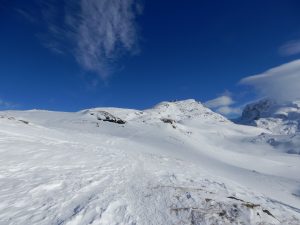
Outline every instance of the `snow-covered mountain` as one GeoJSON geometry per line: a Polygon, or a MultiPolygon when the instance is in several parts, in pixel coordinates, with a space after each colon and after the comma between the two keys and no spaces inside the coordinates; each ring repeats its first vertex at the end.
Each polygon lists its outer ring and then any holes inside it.
{"type": "MultiPolygon", "coordinates": [[[[270,129],[235,124],[194,100],[163,102],[149,110],[139,110],[112,108],[99,108],[89,109],[74,113],[33,110],[27,111],[0,111],[0,224],[53,224],[57,225],[114,224],[250,224],[300,224],[300,155],[284,153],[263,142],[248,141],[264,133],[272,134],[270,129]]],[[[250,123],[262,119],[261,114],[252,117],[249,109],[243,116],[250,123]]]]}
{"type": "Polygon", "coordinates": [[[274,100],[270,99],[264,99],[257,102],[247,105],[244,110],[242,116],[240,120],[241,123],[256,126],[265,129],[270,132],[265,132],[261,134],[257,137],[253,139],[253,141],[262,142],[266,142],[278,149],[289,153],[293,153],[300,154],[300,101],[288,102],[283,103],[279,103],[274,100]]]}
{"type": "Polygon", "coordinates": [[[197,119],[208,122],[208,121],[217,122],[224,122],[228,123],[229,121],[224,117],[219,114],[215,113],[198,102],[193,99],[183,100],[185,101],[162,102],[150,109],[142,111],[125,109],[111,108],[97,108],[85,110],[81,112],[92,115],[96,115],[99,117],[103,116],[103,114],[108,113],[112,116],[109,117],[113,118],[113,115],[117,115],[122,118],[123,118],[124,122],[128,121],[141,122],[146,122],[147,124],[160,122],[165,119],[171,120],[175,122],[179,122],[188,119],[197,119]]]}

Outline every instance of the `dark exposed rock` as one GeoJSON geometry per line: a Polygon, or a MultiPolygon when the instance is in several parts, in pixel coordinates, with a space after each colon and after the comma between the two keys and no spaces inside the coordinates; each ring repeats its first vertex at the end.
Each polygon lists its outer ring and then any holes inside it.
{"type": "Polygon", "coordinates": [[[162,118],[161,121],[165,123],[174,124],[176,123],[176,121],[172,119],[168,118],[162,118]]]}
{"type": "Polygon", "coordinates": [[[19,120],[19,122],[21,122],[25,124],[29,124],[29,122],[24,120],[19,120]]]}
{"type": "Polygon", "coordinates": [[[276,219],[274,215],[272,213],[271,214],[269,210],[263,209],[262,211],[268,215],[276,219]]]}
{"type": "Polygon", "coordinates": [[[89,114],[91,115],[95,115],[97,118],[97,120],[102,121],[110,122],[120,124],[125,124],[126,122],[126,121],[119,118],[105,111],[96,111],[98,112],[93,112],[89,114]]]}

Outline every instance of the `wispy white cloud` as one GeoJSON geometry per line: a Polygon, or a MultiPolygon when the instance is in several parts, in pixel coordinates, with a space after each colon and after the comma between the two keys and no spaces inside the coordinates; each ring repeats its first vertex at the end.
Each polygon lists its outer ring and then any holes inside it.
{"type": "Polygon", "coordinates": [[[137,44],[138,38],[135,20],[138,13],[140,13],[140,5],[134,0],[88,0],[90,1],[81,0],[79,12],[75,14],[71,11],[66,16],[66,23],[70,28],[69,36],[76,45],[74,53],[75,57],[79,64],[89,71],[96,72],[103,78],[107,77],[110,73],[112,68],[111,65],[124,53],[134,53],[137,49],[137,44]]]}
{"type": "Polygon", "coordinates": [[[300,54],[300,40],[294,40],[290,41],[282,45],[279,49],[279,53],[284,56],[289,56],[293,55],[300,54]]]}
{"type": "Polygon", "coordinates": [[[17,12],[29,20],[40,16],[43,24],[43,29],[47,29],[45,33],[39,33],[38,36],[44,46],[54,52],[59,54],[68,53],[72,54],[80,66],[87,71],[96,73],[102,78],[106,78],[116,69],[118,60],[126,54],[134,54],[138,52],[138,44],[139,36],[136,21],[136,17],[141,14],[143,8],[140,0],[66,0],[62,1],[54,0],[37,1],[40,11],[39,13],[35,12],[29,12],[21,8],[16,9],[17,12]]]}
{"type": "Polygon", "coordinates": [[[227,116],[231,116],[238,115],[242,112],[241,111],[240,107],[235,107],[231,106],[236,103],[235,102],[230,95],[229,91],[228,93],[227,91],[225,94],[214,99],[208,101],[204,103],[205,105],[206,106],[221,114],[227,116]]]}
{"type": "Polygon", "coordinates": [[[241,80],[240,83],[241,84],[253,86],[259,97],[267,97],[276,99],[278,101],[290,101],[300,99],[300,60],[297,60],[290,62],[268,70],[260,74],[255,75],[247,77],[241,80]]]}
{"type": "Polygon", "coordinates": [[[14,10],[20,15],[27,20],[32,23],[36,23],[37,21],[32,14],[25,10],[20,8],[15,8],[14,10]]]}
{"type": "Polygon", "coordinates": [[[16,107],[16,104],[14,104],[10,102],[4,100],[0,98],[0,109],[11,109],[16,107]]]}
{"type": "Polygon", "coordinates": [[[219,97],[218,97],[214,99],[210,100],[206,102],[205,103],[206,106],[210,108],[217,108],[219,107],[232,105],[234,103],[233,99],[229,96],[224,95],[219,97]]]}
{"type": "Polygon", "coordinates": [[[243,110],[239,107],[224,106],[217,108],[216,111],[221,114],[227,116],[229,116],[240,115],[242,111],[243,110]]]}

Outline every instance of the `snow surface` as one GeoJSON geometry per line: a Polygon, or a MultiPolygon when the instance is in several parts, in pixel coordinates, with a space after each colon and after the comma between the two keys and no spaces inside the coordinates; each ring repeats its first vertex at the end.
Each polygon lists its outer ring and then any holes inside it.
{"type": "Polygon", "coordinates": [[[0,113],[0,225],[17,224],[52,224],[56,225],[115,224],[288,224],[300,225],[300,156],[277,151],[269,144],[247,141],[264,133],[270,132],[262,128],[235,124],[220,115],[213,112],[194,100],[173,102],[163,102],[153,108],[144,111],[113,108],[99,108],[84,110],[76,113],[56,112],[34,110],[28,111],[4,111],[0,113]],[[126,123],[116,123],[120,119],[126,123]]]}

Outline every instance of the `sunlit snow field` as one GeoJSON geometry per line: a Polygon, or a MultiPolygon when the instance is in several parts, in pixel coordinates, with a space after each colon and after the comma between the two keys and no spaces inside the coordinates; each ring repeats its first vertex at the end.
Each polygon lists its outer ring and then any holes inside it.
{"type": "Polygon", "coordinates": [[[111,108],[100,108],[71,113],[32,110],[28,111],[0,111],[0,224],[53,224],[57,225],[96,224],[290,224],[300,225],[300,155],[277,151],[269,144],[248,141],[262,133],[271,133],[265,129],[235,124],[220,115],[213,112],[193,100],[176,102],[164,102],[151,109],[143,111],[111,108]],[[104,110],[112,121],[105,121],[104,110]],[[116,123],[117,119],[122,119],[123,123],[116,123]]]}

